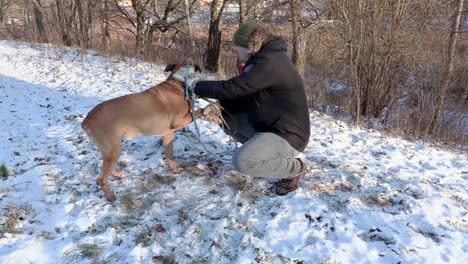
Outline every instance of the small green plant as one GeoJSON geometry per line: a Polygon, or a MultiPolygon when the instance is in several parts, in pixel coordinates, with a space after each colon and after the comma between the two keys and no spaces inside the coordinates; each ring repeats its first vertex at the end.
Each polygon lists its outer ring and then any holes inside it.
{"type": "Polygon", "coordinates": [[[9,172],[6,166],[4,165],[6,164],[2,164],[0,167],[0,177],[4,180],[8,179],[9,176],[9,172]]]}

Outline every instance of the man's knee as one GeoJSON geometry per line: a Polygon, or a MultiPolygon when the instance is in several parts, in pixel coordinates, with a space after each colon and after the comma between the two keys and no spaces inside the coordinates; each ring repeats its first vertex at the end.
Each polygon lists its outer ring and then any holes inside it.
{"type": "Polygon", "coordinates": [[[252,168],[255,166],[256,162],[248,157],[248,155],[245,155],[245,153],[239,150],[234,155],[232,159],[232,163],[235,170],[241,173],[246,175],[250,175],[251,173],[252,168]]]}

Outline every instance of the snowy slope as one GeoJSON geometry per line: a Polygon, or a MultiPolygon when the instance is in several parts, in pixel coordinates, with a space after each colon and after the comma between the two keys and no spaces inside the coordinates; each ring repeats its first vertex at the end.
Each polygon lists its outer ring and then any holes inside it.
{"type": "Polygon", "coordinates": [[[0,42],[0,166],[3,162],[11,173],[7,180],[0,180],[0,263],[181,263],[468,263],[468,156],[466,152],[450,151],[386,136],[376,132],[358,129],[315,112],[310,113],[312,134],[305,154],[309,162],[309,170],[300,190],[283,197],[268,194],[268,181],[242,176],[231,169],[230,160],[236,145],[216,126],[200,121],[202,140],[212,153],[207,153],[198,141],[193,125],[186,131],[177,132],[175,146],[176,161],[185,169],[180,175],[172,175],[164,163],[160,139],[156,137],[143,137],[124,143],[119,165],[127,172],[123,180],[111,179],[110,185],[118,200],[112,204],[108,203],[95,183],[99,171],[100,154],[79,127],[87,112],[99,102],[118,96],[143,90],[164,80],[163,65],[154,65],[129,59],[103,58],[91,52],[80,54],[75,50],[8,42],[0,42]]]}

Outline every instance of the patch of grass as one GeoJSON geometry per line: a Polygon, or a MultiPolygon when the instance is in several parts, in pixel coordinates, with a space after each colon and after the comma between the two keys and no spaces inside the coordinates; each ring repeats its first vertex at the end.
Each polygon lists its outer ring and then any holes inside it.
{"type": "Polygon", "coordinates": [[[226,177],[227,185],[233,189],[237,191],[245,191],[249,189],[253,188],[253,183],[249,177],[248,176],[240,175],[235,175],[231,176],[231,175],[228,177],[226,177]]]}
{"type": "Polygon", "coordinates": [[[25,221],[31,217],[34,213],[34,211],[31,205],[27,204],[21,206],[17,206],[11,205],[7,206],[4,212],[5,218],[5,220],[1,227],[0,233],[19,233],[19,229],[18,226],[21,221],[25,221]]]}
{"type": "Polygon", "coordinates": [[[138,191],[141,194],[145,194],[150,192],[154,192],[154,191],[159,189],[160,184],[156,178],[154,177],[143,177],[143,179],[142,181],[138,181],[135,185],[134,191],[138,191]]]}
{"type": "Polygon", "coordinates": [[[130,193],[125,193],[120,200],[120,207],[124,212],[129,213],[135,212],[141,210],[141,209],[143,206],[142,201],[138,199],[135,195],[130,193]]]}
{"type": "Polygon", "coordinates": [[[97,261],[99,258],[102,252],[102,246],[94,244],[88,243],[78,244],[78,249],[80,250],[83,257],[92,260],[97,261]]]}
{"type": "Polygon", "coordinates": [[[9,171],[6,166],[7,165],[3,164],[0,167],[0,177],[4,180],[8,179],[8,178],[10,175],[9,171]]]}
{"type": "Polygon", "coordinates": [[[156,174],[154,177],[157,182],[163,184],[170,184],[176,181],[176,177],[170,176],[163,176],[156,174]]]}
{"type": "Polygon", "coordinates": [[[156,256],[152,258],[152,263],[155,264],[175,264],[177,263],[173,257],[171,256],[156,256]]]}
{"type": "Polygon", "coordinates": [[[252,178],[253,177],[237,174],[238,173],[231,174],[233,173],[229,173],[225,175],[225,177],[227,186],[231,187],[233,189],[242,193],[242,194],[245,198],[254,199],[258,198],[258,197],[266,195],[268,192],[268,190],[261,188],[257,187],[252,178]]]}
{"type": "Polygon", "coordinates": [[[92,263],[98,263],[99,260],[102,254],[103,246],[99,245],[100,244],[86,243],[82,243],[64,252],[62,256],[62,262],[65,263],[77,263],[84,258],[88,259],[92,263]]]}
{"type": "Polygon", "coordinates": [[[365,205],[369,206],[370,207],[385,207],[391,204],[390,197],[386,196],[383,194],[374,194],[376,193],[361,197],[361,199],[365,205]]]}
{"type": "Polygon", "coordinates": [[[152,230],[147,226],[144,226],[140,231],[135,234],[135,238],[134,239],[136,244],[140,244],[144,247],[148,247],[152,243],[154,239],[154,235],[152,230]]]}
{"type": "Polygon", "coordinates": [[[46,231],[42,231],[42,232],[38,234],[38,237],[40,237],[47,240],[51,240],[55,239],[55,237],[53,233],[51,232],[46,231]]]}

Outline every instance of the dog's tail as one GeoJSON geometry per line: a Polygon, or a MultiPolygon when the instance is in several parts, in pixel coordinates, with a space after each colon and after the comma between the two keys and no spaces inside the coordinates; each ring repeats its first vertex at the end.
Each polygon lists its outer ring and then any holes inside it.
{"type": "Polygon", "coordinates": [[[83,121],[81,125],[82,129],[88,134],[89,134],[89,130],[90,126],[88,117],[86,117],[83,121]]]}
{"type": "Polygon", "coordinates": [[[97,113],[99,108],[98,105],[89,112],[83,121],[81,125],[82,129],[89,135],[90,135],[91,129],[91,122],[97,117],[95,117],[97,113]]]}

